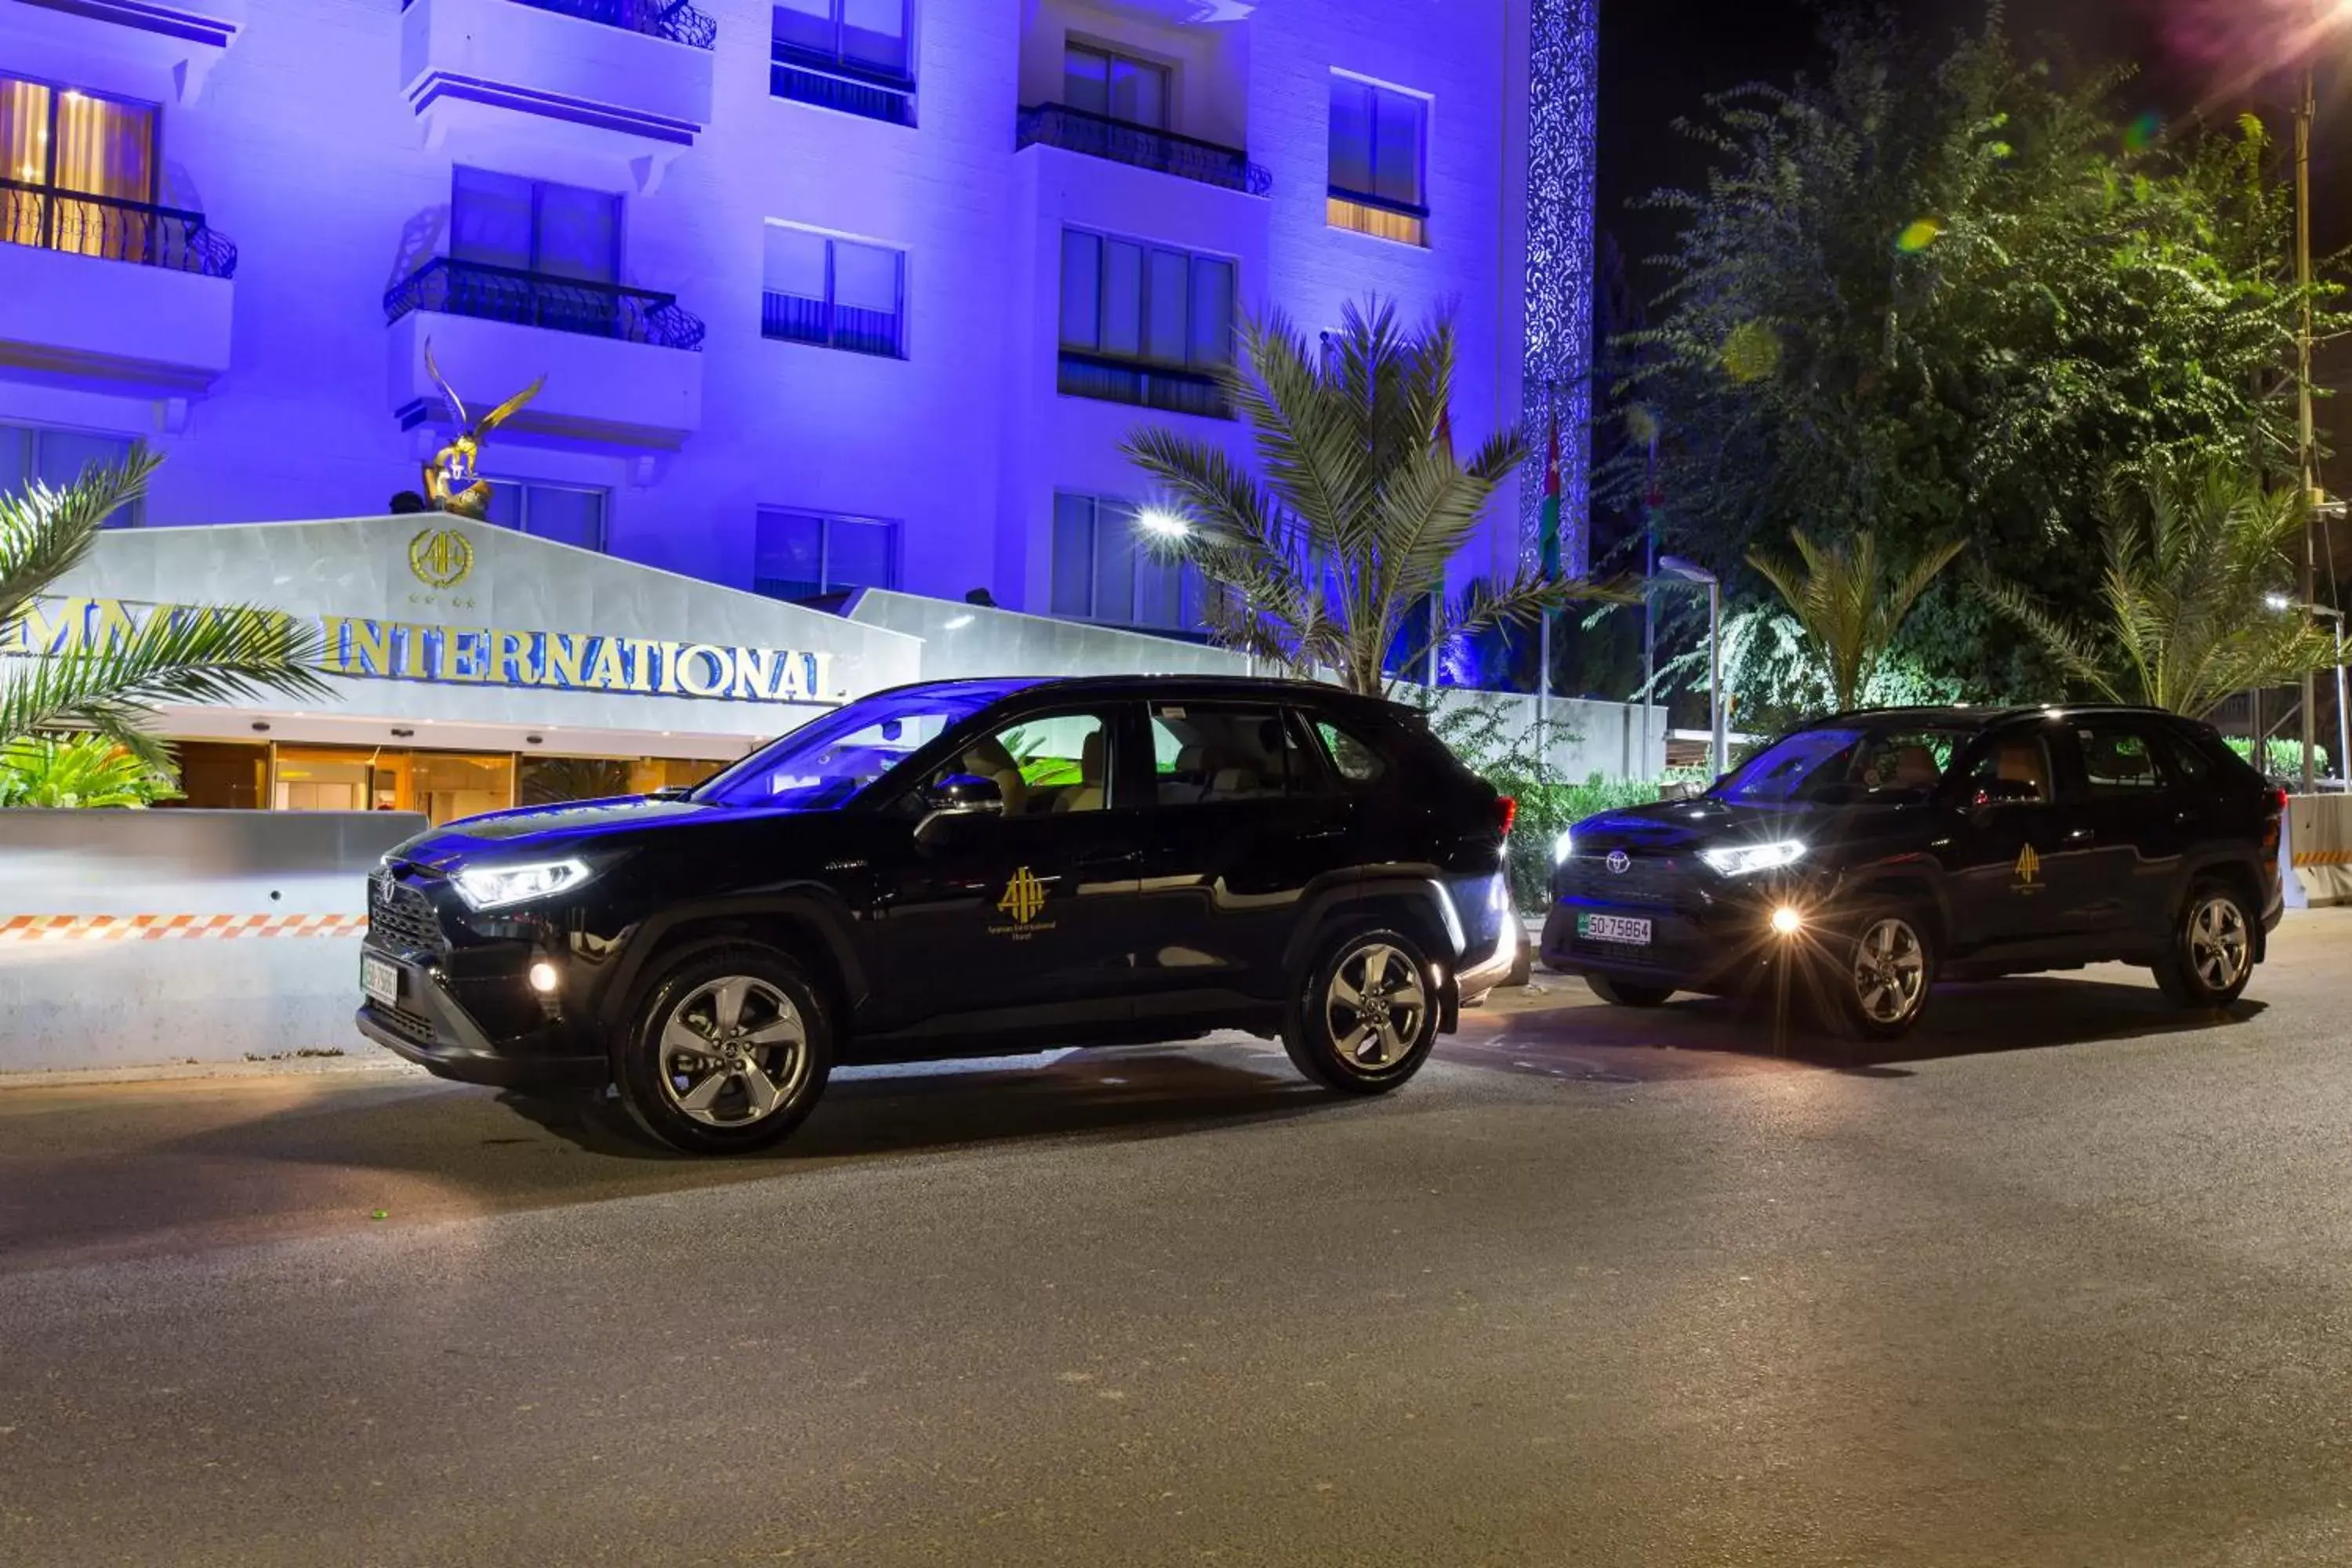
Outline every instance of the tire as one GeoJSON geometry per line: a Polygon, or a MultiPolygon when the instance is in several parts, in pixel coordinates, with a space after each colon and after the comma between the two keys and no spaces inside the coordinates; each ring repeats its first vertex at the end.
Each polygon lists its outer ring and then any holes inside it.
{"type": "Polygon", "coordinates": [[[1430,961],[1417,940],[1398,931],[1383,929],[1353,929],[1326,940],[1307,972],[1296,982],[1282,1029],[1284,1048],[1303,1076],[1333,1090],[1358,1095],[1386,1094],[1412,1078],[1434,1047],[1440,1009],[1436,988],[1429,980],[1430,961]],[[1373,997],[1381,1005],[1374,1010],[1359,1004],[1373,997]]]}
{"type": "Polygon", "coordinates": [[[2257,929],[2240,891],[2220,879],[2202,879],[2194,884],[2179,917],[2167,957],[2152,967],[2158,984],[2167,996],[2182,1006],[2199,1008],[2224,1007],[2242,995],[2252,975],[2257,929]]]}
{"type": "Polygon", "coordinates": [[[1845,924],[1828,948],[1828,961],[1822,965],[1821,991],[1837,1031],[1856,1041],[1890,1041],[1906,1035],[1924,1015],[1936,977],[1938,955],[1935,926],[1916,910],[1892,905],[1869,908],[1845,924]]]}
{"type": "Polygon", "coordinates": [[[789,1135],[805,1118],[823,1092],[833,1061],[833,1025],[823,997],[796,960],[770,947],[746,944],[688,955],[658,974],[614,1047],[614,1076],[631,1117],[650,1137],[684,1152],[709,1155],[742,1154],[772,1146],[789,1135]]]}
{"type": "Polygon", "coordinates": [[[1664,1005],[1674,994],[1674,987],[1622,979],[1601,973],[1585,975],[1588,986],[1605,1002],[1613,1005],[1631,1008],[1654,1008],[1664,1005]]]}

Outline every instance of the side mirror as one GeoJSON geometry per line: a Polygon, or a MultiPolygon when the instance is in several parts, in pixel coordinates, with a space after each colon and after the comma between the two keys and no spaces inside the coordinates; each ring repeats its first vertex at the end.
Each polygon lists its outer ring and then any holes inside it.
{"type": "Polygon", "coordinates": [[[1972,795],[1972,805],[1977,809],[2013,804],[2039,804],[2042,798],[2040,787],[2030,781],[2014,779],[1996,778],[1977,782],[1972,795]]]}
{"type": "Polygon", "coordinates": [[[924,789],[922,795],[925,813],[915,832],[919,839],[928,834],[943,819],[984,816],[1002,816],[1005,805],[1001,786],[992,779],[971,773],[947,775],[924,789]]]}

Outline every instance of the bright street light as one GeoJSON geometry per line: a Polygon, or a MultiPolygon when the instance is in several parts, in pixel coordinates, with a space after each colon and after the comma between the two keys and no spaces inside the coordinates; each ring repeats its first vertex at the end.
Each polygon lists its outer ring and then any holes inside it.
{"type": "Polygon", "coordinates": [[[1712,771],[1717,776],[1727,771],[1727,706],[1722,689],[1721,584],[1717,576],[1707,569],[1682,558],[1672,555],[1660,557],[1657,565],[1667,574],[1707,587],[1709,598],[1710,715],[1711,760],[1712,771]]]}
{"type": "Polygon", "coordinates": [[[1157,507],[1144,509],[1139,512],[1137,520],[1139,527],[1149,533],[1163,538],[1179,538],[1192,532],[1191,521],[1181,514],[1171,510],[1157,507]]]}

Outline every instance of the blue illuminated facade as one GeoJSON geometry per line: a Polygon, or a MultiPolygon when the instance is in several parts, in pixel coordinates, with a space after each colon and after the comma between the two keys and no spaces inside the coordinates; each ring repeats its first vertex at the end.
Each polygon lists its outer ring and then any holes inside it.
{"type": "MultiPolygon", "coordinates": [[[[1203,368],[1242,315],[1278,307],[1308,331],[1338,324],[1343,301],[1374,293],[1455,314],[1463,347],[1453,423],[1466,439],[1525,417],[1540,447],[1548,386],[1557,386],[1580,563],[1591,250],[1593,1],[1069,0],[639,4],[633,0],[0,0],[0,453],[84,455],[144,438],[167,457],[137,521],[152,525],[381,515],[452,429],[425,354],[478,410],[544,375],[544,393],[485,447],[497,522],[714,583],[807,595],[868,584],[1175,630],[1187,616],[1119,521],[1147,495],[1117,444],[1140,420],[1170,422],[1248,454],[1203,368]]],[[[1537,486],[1524,483],[1462,574],[1509,571],[1537,486]]]]}

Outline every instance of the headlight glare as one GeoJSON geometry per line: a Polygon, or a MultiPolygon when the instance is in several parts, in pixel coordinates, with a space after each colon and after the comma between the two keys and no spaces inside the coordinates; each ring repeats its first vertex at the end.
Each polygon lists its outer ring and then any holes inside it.
{"type": "Polygon", "coordinates": [[[457,872],[452,879],[457,889],[468,905],[478,911],[542,899],[580,885],[590,878],[593,870],[583,861],[574,858],[557,861],[497,866],[468,867],[457,872]]]}
{"type": "Polygon", "coordinates": [[[1553,856],[1555,866],[1562,865],[1573,854],[1573,838],[1572,830],[1563,830],[1558,837],[1553,847],[1553,856]]]}
{"type": "Polygon", "coordinates": [[[1736,876],[1788,866],[1801,858],[1806,853],[1806,847],[1801,841],[1784,840],[1759,844],[1707,848],[1700,851],[1700,859],[1721,875],[1736,876]]]}

